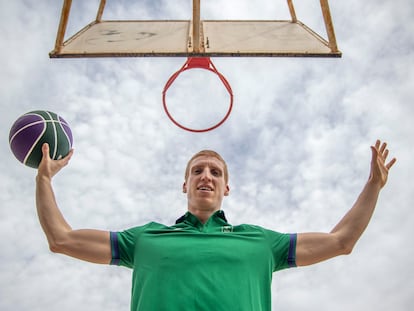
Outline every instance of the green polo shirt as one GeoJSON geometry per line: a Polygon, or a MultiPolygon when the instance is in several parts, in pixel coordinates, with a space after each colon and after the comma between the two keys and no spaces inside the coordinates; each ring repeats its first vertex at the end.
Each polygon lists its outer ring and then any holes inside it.
{"type": "Polygon", "coordinates": [[[167,226],[153,222],[120,232],[111,232],[112,264],[133,268],[131,310],[134,311],[271,311],[271,290],[272,272],[295,266],[296,234],[283,234],[252,225],[244,225],[233,226],[226,222],[223,211],[218,211],[203,225],[195,216],[188,212],[172,226],[167,226]]]}

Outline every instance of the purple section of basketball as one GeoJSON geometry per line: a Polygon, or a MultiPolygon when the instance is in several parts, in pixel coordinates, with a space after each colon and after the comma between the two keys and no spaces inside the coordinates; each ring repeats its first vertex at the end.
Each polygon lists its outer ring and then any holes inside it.
{"type": "Polygon", "coordinates": [[[61,117],[60,116],[58,117],[60,121],[62,126],[68,137],[70,142],[70,146],[73,146],[73,138],[72,133],[70,127],[69,127],[67,122],[61,117]]]}
{"type": "Polygon", "coordinates": [[[13,125],[10,131],[9,137],[11,150],[18,160],[23,163],[25,157],[44,130],[46,125],[41,117],[37,115],[24,115],[17,120],[13,125]]]}
{"type": "Polygon", "coordinates": [[[41,121],[44,119],[41,116],[32,114],[26,114],[17,119],[11,128],[9,136],[9,141],[15,133],[22,128],[28,125],[29,124],[41,121]]]}

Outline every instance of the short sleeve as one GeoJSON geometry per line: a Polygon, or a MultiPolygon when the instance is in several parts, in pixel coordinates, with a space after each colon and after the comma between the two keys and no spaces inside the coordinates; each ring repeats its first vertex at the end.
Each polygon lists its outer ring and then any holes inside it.
{"type": "Polygon", "coordinates": [[[124,266],[129,268],[133,268],[134,264],[134,258],[135,254],[136,244],[140,236],[145,229],[149,225],[144,225],[125,230],[120,232],[110,232],[111,251],[112,257],[110,265],[115,265],[124,266]]]}
{"type": "Polygon", "coordinates": [[[281,233],[269,230],[265,230],[272,252],[274,261],[273,272],[288,268],[296,267],[296,246],[297,234],[291,234],[281,233]]]}

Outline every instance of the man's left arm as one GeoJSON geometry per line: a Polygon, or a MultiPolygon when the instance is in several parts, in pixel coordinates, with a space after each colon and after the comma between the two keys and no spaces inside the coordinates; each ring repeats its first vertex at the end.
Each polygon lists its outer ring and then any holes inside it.
{"type": "Polygon", "coordinates": [[[296,266],[302,266],[309,265],[329,259],[339,255],[350,254],[354,246],[366,228],[373,214],[378,198],[380,191],[387,182],[389,170],[397,160],[394,158],[386,164],[386,160],[389,152],[386,143],[381,143],[378,139],[375,146],[371,146],[372,151],[372,155],[370,176],[360,195],[353,206],[333,229],[330,233],[301,233],[297,235],[296,252],[296,266]]]}

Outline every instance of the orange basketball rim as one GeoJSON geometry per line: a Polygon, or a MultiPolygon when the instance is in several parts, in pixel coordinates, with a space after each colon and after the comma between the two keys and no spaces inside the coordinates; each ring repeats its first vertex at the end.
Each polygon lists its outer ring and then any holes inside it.
{"type": "Polygon", "coordinates": [[[224,123],[230,115],[233,105],[233,93],[231,87],[229,83],[226,79],[216,68],[209,57],[189,57],[183,66],[176,72],[171,76],[165,85],[162,94],[163,107],[169,119],[176,125],[182,129],[192,132],[197,132],[197,133],[210,131],[218,127],[224,123]],[[166,93],[170,87],[181,73],[187,70],[193,69],[198,68],[208,70],[216,74],[222,82],[227,90],[230,96],[230,101],[228,109],[225,115],[219,122],[212,126],[207,128],[201,129],[196,129],[185,126],[177,121],[171,114],[168,109],[166,101],[166,93]]]}

